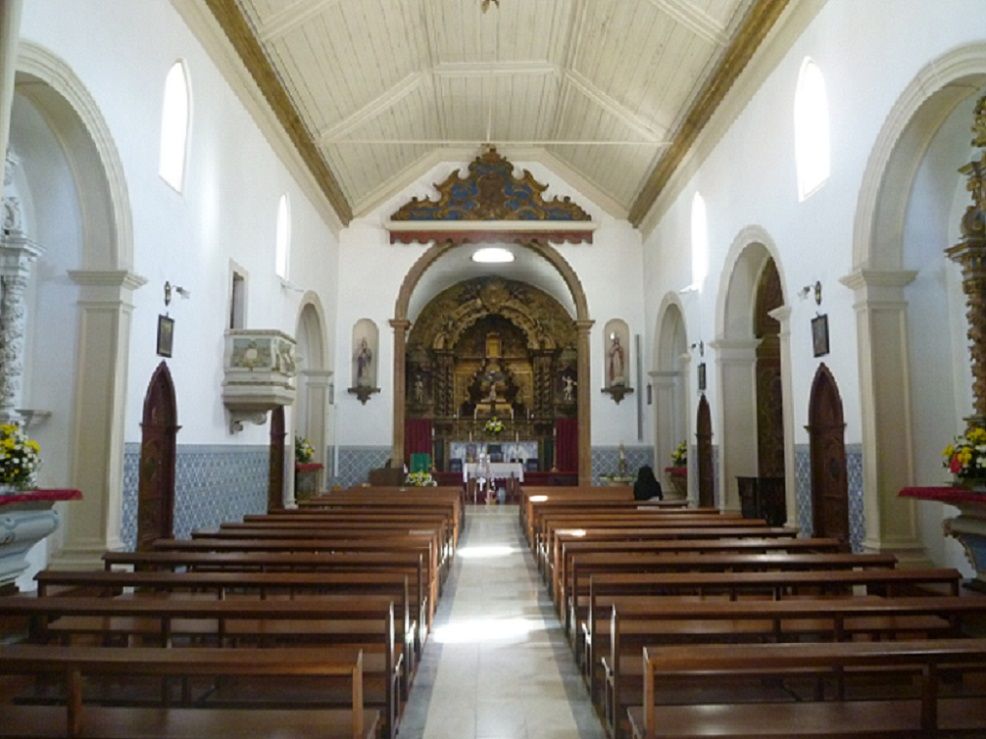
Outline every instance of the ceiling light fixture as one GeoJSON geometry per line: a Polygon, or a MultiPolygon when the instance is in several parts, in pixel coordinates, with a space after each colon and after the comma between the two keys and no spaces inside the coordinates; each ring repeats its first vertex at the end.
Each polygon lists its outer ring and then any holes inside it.
{"type": "Polygon", "coordinates": [[[491,2],[499,9],[499,0],[481,0],[481,9],[483,13],[488,12],[491,2]]]}
{"type": "Polygon", "coordinates": [[[486,247],[478,250],[472,254],[472,261],[479,263],[509,263],[514,261],[514,256],[512,252],[506,249],[498,247],[486,247]]]}

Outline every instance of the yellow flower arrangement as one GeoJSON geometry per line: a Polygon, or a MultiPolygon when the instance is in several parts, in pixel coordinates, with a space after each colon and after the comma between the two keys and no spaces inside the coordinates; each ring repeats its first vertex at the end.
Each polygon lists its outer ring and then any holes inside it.
{"type": "Polygon", "coordinates": [[[682,440],[671,454],[672,467],[683,467],[687,466],[687,440],[682,440]]]}
{"type": "Polygon", "coordinates": [[[0,425],[0,483],[28,488],[34,486],[34,476],[41,462],[41,446],[36,440],[30,439],[21,431],[17,424],[9,423],[0,425]]]}
{"type": "Polygon", "coordinates": [[[976,479],[986,479],[986,429],[972,425],[963,435],[956,437],[952,443],[948,444],[942,452],[943,466],[947,469],[961,481],[976,479]]]}
{"type": "Polygon", "coordinates": [[[487,421],[484,426],[485,431],[492,434],[497,435],[503,432],[504,428],[503,422],[494,416],[487,421]]]}
{"type": "Polygon", "coordinates": [[[434,480],[429,472],[423,471],[416,471],[408,474],[403,482],[407,486],[423,487],[428,486],[437,486],[437,481],[434,480]]]}

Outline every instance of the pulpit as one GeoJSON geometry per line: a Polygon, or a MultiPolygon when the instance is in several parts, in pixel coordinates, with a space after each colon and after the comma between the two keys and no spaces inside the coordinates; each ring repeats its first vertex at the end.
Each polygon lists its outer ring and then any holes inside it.
{"type": "Polygon", "coordinates": [[[963,547],[969,560],[976,572],[976,576],[966,585],[972,589],[986,593],[986,493],[957,487],[906,487],[899,492],[900,497],[945,503],[959,508],[960,515],[945,520],[943,525],[945,534],[955,537],[963,547]]]}

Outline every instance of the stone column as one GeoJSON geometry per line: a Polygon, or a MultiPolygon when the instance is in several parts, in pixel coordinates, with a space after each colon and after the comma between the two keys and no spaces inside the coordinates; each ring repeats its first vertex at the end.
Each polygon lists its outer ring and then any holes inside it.
{"type": "Polygon", "coordinates": [[[654,409],[654,414],[656,419],[655,458],[654,473],[662,481],[662,485],[666,490],[671,488],[671,481],[665,477],[664,468],[669,466],[672,452],[681,439],[676,420],[680,415],[678,406],[679,398],[683,398],[684,394],[678,392],[680,381],[680,373],[676,371],[649,371],[649,376],[652,388],[654,409]]]}
{"type": "Polygon", "coordinates": [[[789,306],[782,305],[768,313],[779,323],[779,340],[784,448],[784,466],[786,519],[785,525],[791,527],[797,526],[796,476],[794,440],[793,383],[791,368],[791,354],[790,343],[791,337],[790,322],[791,310],[789,306]]]}
{"type": "Polygon", "coordinates": [[[589,487],[592,483],[591,437],[590,360],[590,331],[594,321],[587,319],[576,321],[577,335],[578,406],[577,410],[578,422],[579,485],[589,487]]]}
{"type": "MultiPolygon", "coordinates": [[[[15,81],[16,63],[22,4],[22,0],[0,0],[0,152],[6,152],[8,147],[10,122],[15,81]]],[[[0,181],[7,182],[4,170],[5,162],[0,161],[0,181]]]]}
{"type": "MultiPolygon", "coordinates": [[[[2,231],[0,235],[0,422],[8,423],[22,420],[17,408],[21,406],[25,348],[26,316],[25,295],[33,263],[44,251],[24,234],[19,201],[14,195],[8,194],[3,198],[2,211],[2,231]]],[[[9,188],[17,168],[16,157],[7,155],[4,185],[9,188]]]]}
{"type": "Polygon", "coordinates": [[[914,500],[898,498],[898,490],[913,483],[913,449],[911,398],[908,372],[907,309],[904,289],[917,275],[912,271],[862,269],[840,280],[854,291],[858,344],[862,438],[863,446],[863,479],[865,526],[864,548],[869,551],[893,553],[910,564],[928,562],[919,538],[914,500]]]}
{"type": "Polygon", "coordinates": [[[394,391],[393,404],[393,426],[392,466],[401,467],[404,459],[406,387],[406,350],[407,332],[411,324],[408,319],[391,319],[390,324],[394,330],[393,385],[394,391]]]}

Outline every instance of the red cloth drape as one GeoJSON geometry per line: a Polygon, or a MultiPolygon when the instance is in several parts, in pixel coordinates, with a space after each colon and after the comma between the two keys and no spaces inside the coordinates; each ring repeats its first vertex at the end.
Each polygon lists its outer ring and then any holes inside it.
{"type": "Polygon", "coordinates": [[[404,449],[405,461],[409,461],[412,453],[426,453],[431,455],[432,451],[432,423],[431,419],[406,419],[405,424],[405,436],[404,449]]]}
{"type": "Polygon", "coordinates": [[[578,424],[577,419],[557,419],[555,427],[556,435],[555,465],[559,471],[576,471],[578,467],[578,424]]]}

